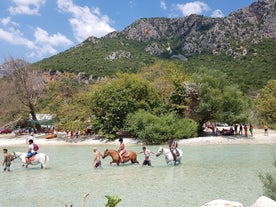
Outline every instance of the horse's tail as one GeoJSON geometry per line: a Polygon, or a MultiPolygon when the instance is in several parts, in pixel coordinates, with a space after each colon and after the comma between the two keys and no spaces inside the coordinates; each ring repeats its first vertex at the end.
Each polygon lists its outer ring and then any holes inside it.
{"type": "Polygon", "coordinates": [[[139,161],[137,159],[137,153],[134,151],[129,151],[130,155],[129,155],[131,159],[132,163],[138,163],[139,165],[139,161]],[[132,153],[132,157],[131,155],[132,153]]]}

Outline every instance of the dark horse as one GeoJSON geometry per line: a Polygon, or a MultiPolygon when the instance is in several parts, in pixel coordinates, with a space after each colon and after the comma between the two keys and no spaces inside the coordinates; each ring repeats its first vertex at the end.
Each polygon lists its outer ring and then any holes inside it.
{"type": "MultiPolygon", "coordinates": [[[[112,163],[116,163],[118,166],[121,162],[120,157],[118,151],[114,150],[112,150],[106,149],[104,152],[103,159],[108,156],[111,156],[112,160],[112,162],[110,162],[110,166],[112,163]]],[[[123,161],[124,161],[123,163],[130,161],[131,161],[132,165],[134,163],[138,163],[139,165],[139,162],[137,160],[137,153],[133,151],[130,150],[128,151],[122,155],[123,157],[123,161]]]]}

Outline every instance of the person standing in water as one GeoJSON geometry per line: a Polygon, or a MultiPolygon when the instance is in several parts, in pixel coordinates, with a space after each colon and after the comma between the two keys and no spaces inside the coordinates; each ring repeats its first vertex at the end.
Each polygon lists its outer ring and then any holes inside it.
{"type": "Polygon", "coordinates": [[[103,157],[103,155],[98,151],[96,147],[94,149],[93,147],[94,157],[94,168],[102,167],[101,166],[101,157],[103,157]]]}
{"type": "Polygon", "coordinates": [[[151,150],[146,149],[145,145],[142,149],[142,152],[138,152],[140,153],[144,153],[145,157],[144,161],[143,162],[142,167],[147,165],[150,166],[151,166],[151,160],[150,156],[151,152],[152,154],[156,154],[150,151],[151,150]]]}
{"type": "Polygon", "coordinates": [[[4,157],[3,161],[2,166],[4,166],[3,172],[4,171],[10,171],[10,168],[12,159],[12,155],[7,152],[9,151],[5,148],[4,150],[3,148],[3,153],[4,157]]]}

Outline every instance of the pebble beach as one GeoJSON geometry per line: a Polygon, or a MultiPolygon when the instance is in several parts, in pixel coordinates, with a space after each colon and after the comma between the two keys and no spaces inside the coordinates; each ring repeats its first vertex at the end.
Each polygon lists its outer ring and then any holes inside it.
{"type": "MultiPolygon", "coordinates": [[[[200,137],[178,140],[179,145],[207,145],[230,144],[276,144],[276,130],[269,130],[268,135],[264,135],[264,129],[255,129],[253,136],[250,135],[246,137],[241,135],[225,136],[208,136],[200,137]]],[[[66,133],[58,132],[56,138],[50,139],[46,139],[46,134],[35,134],[35,142],[40,145],[91,145],[95,146],[100,145],[118,145],[118,139],[111,141],[95,136],[82,136],[78,138],[70,139],[66,139],[66,133]]],[[[27,134],[21,135],[16,135],[12,133],[10,134],[4,134],[0,135],[0,147],[9,146],[21,146],[26,145],[26,140],[31,136],[27,134]]],[[[144,145],[141,141],[131,138],[124,138],[124,143],[127,145],[144,145]]]]}

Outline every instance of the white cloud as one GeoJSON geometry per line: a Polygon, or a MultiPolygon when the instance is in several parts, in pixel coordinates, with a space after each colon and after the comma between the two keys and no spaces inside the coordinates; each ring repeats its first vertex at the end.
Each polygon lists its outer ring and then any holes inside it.
{"type": "Polygon", "coordinates": [[[11,28],[8,30],[7,31],[0,28],[0,40],[2,40],[7,42],[13,45],[22,45],[27,47],[31,49],[35,48],[35,46],[33,42],[28,40],[29,39],[24,38],[21,32],[20,31],[13,28],[11,28]]]}
{"type": "Polygon", "coordinates": [[[16,6],[12,6],[8,9],[11,15],[21,14],[34,15],[38,15],[39,13],[40,6],[44,5],[46,1],[47,0],[12,0],[15,5],[16,6]]]}
{"type": "Polygon", "coordinates": [[[46,55],[53,55],[57,53],[57,50],[54,48],[56,47],[65,46],[67,47],[73,44],[73,42],[71,41],[63,35],[59,33],[57,33],[51,36],[48,33],[48,32],[38,27],[37,27],[34,34],[35,39],[34,42],[36,46],[35,50],[32,51],[30,55],[32,57],[43,57],[46,55]]]}
{"type": "Polygon", "coordinates": [[[217,18],[221,18],[225,16],[221,10],[219,9],[215,10],[214,10],[211,15],[211,17],[217,18]]]}
{"type": "Polygon", "coordinates": [[[164,0],[161,0],[160,3],[160,5],[161,9],[166,10],[167,10],[167,8],[166,4],[164,0]]]}
{"type": "Polygon", "coordinates": [[[11,21],[11,17],[5,17],[7,18],[0,19],[1,24],[6,27],[7,26],[11,25],[14,26],[18,27],[19,25],[19,24],[13,21],[11,21]]]}
{"type": "Polygon", "coordinates": [[[115,29],[110,26],[110,20],[108,16],[104,15],[101,14],[99,8],[96,8],[92,10],[85,6],[83,7],[78,6],[73,4],[72,0],[58,0],[57,3],[58,3],[58,7],[61,11],[62,12],[69,13],[73,16],[69,20],[70,23],[72,27],[74,35],[78,42],[81,42],[90,36],[101,37],[115,30],[115,29]]]}
{"type": "Polygon", "coordinates": [[[10,17],[5,18],[1,19],[0,18],[2,25],[4,25],[5,26],[9,24],[11,20],[10,17]]]}
{"type": "Polygon", "coordinates": [[[176,9],[181,11],[184,16],[188,16],[192,14],[201,14],[205,11],[209,11],[210,9],[207,4],[204,3],[199,1],[194,1],[196,2],[191,2],[184,4],[178,4],[176,5],[176,9]]]}
{"type": "Polygon", "coordinates": [[[30,57],[42,58],[48,55],[53,55],[57,53],[57,51],[54,47],[61,47],[65,46],[67,47],[73,44],[73,42],[72,42],[63,35],[59,33],[55,34],[51,36],[44,30],[40,28],[36,28],[35,32],[34,33],[35,40],[34,41],[24,38],[23,34],[18,30],[12,27],[7,30],[4,30],[0,28],[0,41],[4,41],[9,43],[13,45],[23,46],[29,49],[30,53],[27,55],[30,57]]]}
{"type": "Polygon", "coordinates": [[[38,27],[35,32],[34,37],[35,35],[35,43],[42,44],[46,44],[54,46],[66,45],[70,45],[74,43],[68,39],[63,35],[59,33],[55,34],[51,36],[49,36],[48,32],[38,27]]]}

